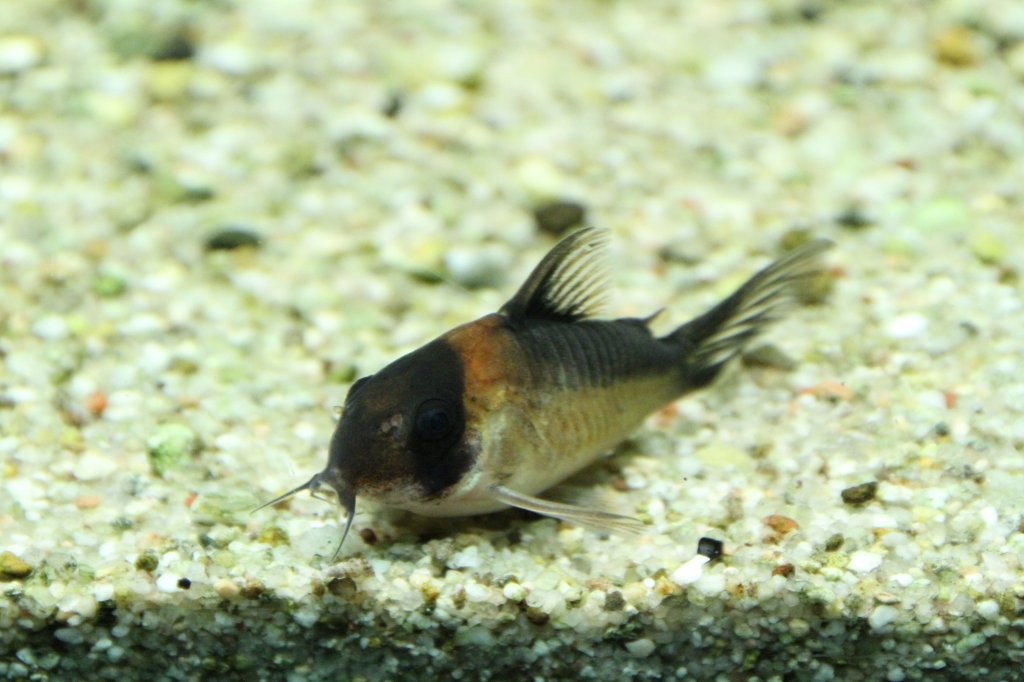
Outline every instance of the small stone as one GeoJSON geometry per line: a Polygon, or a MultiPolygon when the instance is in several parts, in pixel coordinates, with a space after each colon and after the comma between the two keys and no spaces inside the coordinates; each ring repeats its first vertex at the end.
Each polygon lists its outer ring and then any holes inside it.
{"type": "Polygon", "coordinates": [[[795,571],[794,564],[786,563],[775,566],[772,571],[772,576],[781,576],[787,578],[791,577],[795,571]]]}
{"type": "Polygon", "coordinates": [[[32,572],[33,567],[19,557],[8,551],[5,551],[0,554],[0,579],[7,580],[20,579],[28,576],[32,572]]]}
{"type": "Polygon", "coordinates": [[[586,216],[586,208],[580,203],[569,200],[558,200],[536,207],[533,212],[536,225],[540,231],[557,236],[564,234],[572,228],[583,224],[586,216]]]}
{"type": "Polygon", "coordinates": [[[124,28],[116,33],[111,40],[112,49],[123,58],[129,59],[142,57],[155,61],[175,61],[191,59],[195,53],[194,39],[188,26],[179,23],[139,22],[138,24],[124,28]]]}
{"type": "Polygon", "coordinates": [[[977,610],[978,614],[987,620],[994,620],[998,617],[1000,610],[999,604],[994,600],[988,599],[977,602],[977,610]]]}
{"type": "Polygon", "coordinates": [[[128,287],[128,283],[121,275],[110,272],[100,272],[92,282],[92,293],[101,298],[115,298],[123,294],[128,287]]]}
{"type": "Polygon", "coordinates": [[[653,641],[647,638],[644,638],[628,642],[625,646],[628,652],[635,657],[640,658],[645,658],[651,655],[655,650],[655,645],[653,641]]]}
{"type": "Polygon", "coordinates": [[[876,569],[882,562],[882,556],[878,554],[866,551],[857,551],[852,553],[848,566],[849,570],[858,573],[867,573],[876,569]]]}
{"type": "Polygon", "coordinates": [[[262,238],[256,233],[246,228],[229,226],[217,230],[208,237],[205,243],[206,250],[232,250],[242,248],[255,248],[262,245],[262,238]]]}
{"type": "Polygon", "coordinates": [[[119,464],[109,457],[92,450],[87,450],[80,458],[72,470],[73,475],[77,480],[84,481],[92,481],[104,479],[116,472],[119,468],[119,464]]]}
{"type": "Polygon", "coordinates": [[[170,470],[182,467],[192,455],[198,453],[201,448],[201,442],[193,430],[184,424],[176,423],[159,425],[156,430],[146,441],[146,445],[153,471],[161,477],[170,470]]]}
{"type": "Polygon", "coordinates": [[[268,526],[261,531],[258,537],[258,542],[274,546],[285,546],[289,545],[289,538],[287,533],[282,529],[276,526],[268,526]]]}
{"type": "Polygon", "coordinates": [[[926,318],[920,314],[916,313],[910,313],[896,317],[886,325],[886,333],[890,338],[897,339],[905,339],[914,337],[920,335],[927,329],[928,323],[926,318]]]}
{"type": "Polygon", "coordinates": [[[540,156],[529,156],[520,161],[513,169],[513,177],[520,188],[528,197],[535,199],[548,198],[559,195],[566,182],[565,178],[559,169],[545,158],[540,156]]]}
{"type": "Polygon", "coordinates": [[[46,55],[46,49],[42,40],[32,35],[15,34],[0,38],[0,75],[13,75],[33,68],[42,63],[46,55]]]}
{"type": "Polygon", "coordinates": [[[721,556],[723,552],[723,542],[714,538],[702,537],[698,542],[697,554],[706,557],[709,561],[713,561],[721,556]]]}
{"type": "Polygon", "coordinates": [[[705,556],[697,555],[681,565],[669,576],[669,579],[678,586],[683,586],[692,584],[699,580],[703,574],[703,568],[710,560],[705,556]]]}
{"type": "Polygon", "coordinates": [[[785,253],[801,247],[810,242],[812,238],[812,234],[810,230],[805,228],[793,228],[785,232],[779,240],[778,248],[781,253],[785,253]]]}
{"type": "Polygon", "coordinates": [[[835,533],[827,539],[824,547],[825,551],[832,552],[841,548],[845,541],[844,536],[840,533],[835,533]]]}
{"type": "Polygon", "coordinates": [[[932,41],[932,49],[936,60],[945,65],[955,67],[967,67],[975,65],[980,59],[980,51],[970,30],[962,26],[955,26],[936,35],[932,41]]]}
{"type": "Polygon", "coordinates": [[[794,520],[783,515],[773,514],[764,518],[763,522],[776,533],[781,536],[789,533],[799,528],[799,524],[794,520]]]}
{"type": "Polygon", "coordinates": [[[841,493],[841,497],[844,503],[852,505],[863,505],[875,498],[878,490],[878,481],[872,481],[845,489],[841,493]]]}
{"type": "Polygon", "coordinates": [[[502,589],[503,594],[507,600],[514,602],[522,602],[526,597],[526,591],[520,583],[512,581],[505,585],[502,589]]]}
{"type": "Polygon", "coordinates": [[[378,539],[377,535],[373,529],[367,527],[359,530],[359,534],[361,538],[364,543],[370,546],[377,544],[378,539]]]}
{"type": "Polygon", "coordinates": [[[61,315],[51,314],[40,317],[32,326],[32,331],[35,335],[44,340],[57,340],[65,338],[68,334],[68,326],[66,321],[61,315]]]}
{"type": "Polygon", "coordinates": [[[97,390],[86,396],[84,403],[86,410],[94,417],[100,417],[106,409],[108,402],[107,396],[104,392],[97,390]]]}
{"type": "Polygon", "coordinates": [[[797,367],[797,363],[774,344],[762,344],[743,353],[741,358],[744,366],[768,368],[783,371],[791,371],[797,367]]]}
{"type": "Polygon", "coordinates": [[[835,217],[835,222],[840,226],[852,230],[857,230],[869,227],[875,222],[869,217],[858,207],[852,206],[844,210],[835,217]]]}
{"type": "Polygon", "coordinates": [[[896,607],[889,605],[878,605],[869,616],[868,621],[872,629],[877,630],[885,628],[896,620],[899,615],[899,611],[896,607]]]}
{"type": "Polygon", "coordinates": [[[607,593],[605,599],[604,610],[613,612],[622,610],[625,606],[626,602],[621,592],[617,590],[614,590],[607,593]]]}
{"type": "Polygon", "coordinates": [[[828,271],[822,270],[801,278],[796,282],[793,289],[796,300],[803,305],[819,305],[825,302],[835,287],[835,279],[828,271]]]}
{"type": "Polygon", "coordinates": [[[495,287],[503,283],[511,261],[509,252],[495,244],[481,248],[470,248],[456,247],[449,250],[444,257],[444,263],[448,273],[455,282],[470,289],[495,287]]]}
{"type": "Polygon", "coordinates": [[[709,467],[724,468],[732,468],[738,470],[747,470],[753,468],[754,462],[747,451],[731,446],[720,443],[711,443],[701,447],[694,452],[694,457],[709,467]]]}
{"type": "Polygon", "coordinates": [[[221,578],[216,580],[213,587],[219,596],[224,599],[234,599],[240,594],[241,590],[237,583],[232,580],[225,578],[221,578]]]}
{"type": "Polygon", "coordinates": [[[156,569],[159,563],[159,557],[155,551],[151,550],[147,550],[137,557],[134,565],[137,570],[141,570],[147,572],[151,572],[156,569]]]}
{"type": "Polygon", "coordinates": [[[981,262],[987,264],[998,264],[1006,258],[1007,254],[1006,245],[990,230],[983,228],[977,228],[968,233],[968,245],[973,255],[981,262]]]}
{"type": "Polygon", "coordinates": [[[179,584],[181,577],[171,573],[166,573],[159,576],[156,581],[156,587],[159,592],[170,593],[176,592],[180,589],[179,584]]]}
{"type": "Polygon", "coordinates": [[[101,503],[101,498],[95,495],[82,495],[78,497],[74,501],[76,508],[82,510],[97,508],[101,503]]]}

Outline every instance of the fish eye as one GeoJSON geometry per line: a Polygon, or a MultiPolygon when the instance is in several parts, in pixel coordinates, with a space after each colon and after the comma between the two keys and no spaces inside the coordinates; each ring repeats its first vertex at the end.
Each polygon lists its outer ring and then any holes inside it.
{"type": "Polygon", "coordinates": [[[424,402],[418,409],[414,427],[414,436],[420,440],[431,441],[441,440],[451,432],[455,425],[455,421],[450,407],[444,400],[432,399],[424,402]]]}

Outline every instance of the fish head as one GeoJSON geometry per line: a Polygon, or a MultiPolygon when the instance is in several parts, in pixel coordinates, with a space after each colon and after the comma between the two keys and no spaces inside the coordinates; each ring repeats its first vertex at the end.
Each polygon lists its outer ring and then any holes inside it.
{"type": "Polygon", "coordinates": [[[360,496],[397,507],[425,503],[444,496],[463,476],[470,467],[474,457],[473,446],[467,441],[462,362],[453,348],[442,337],[403,357],[373,375],[362,378],[353,384],[346,399],[341,418],[331,439],[327,468],[319,474],[319,484],[333,487],[342,502],[360,496]]]}

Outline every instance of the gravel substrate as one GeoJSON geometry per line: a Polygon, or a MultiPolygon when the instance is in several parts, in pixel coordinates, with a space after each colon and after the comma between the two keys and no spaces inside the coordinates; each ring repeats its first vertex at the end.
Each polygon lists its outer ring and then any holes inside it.
{"type": "Polygon", "coordinates": [[[1024,163],[1024,3],[1008,0],[928,2],[348,2],[33,1],[4,3],[0,25],[0,677],[19,679],[424,679],[1021,680],[1024,666],[1024,163]],[[330,559],[340,531],[337,509],[305,496],[252,515],[251,509],[322,469],[335,413],[351,382],[453,326],[497,309],[557,236],[580,223],[610,228],[615,269],[611,314],[639,316],[667,307],[655,326],[664,331],[700,312],[787,246],[818,235],[834,240],[827,279],[714,386],[659,412],[610,458],[573,480],[570,487],[604,508],[643,519],[647,535],[621,538],[515,512],[437,522],[363,505],[337,562],[330,559]],[[701,536],[722,539],[726,554],[701,568],[690,562],[701,536]]]}

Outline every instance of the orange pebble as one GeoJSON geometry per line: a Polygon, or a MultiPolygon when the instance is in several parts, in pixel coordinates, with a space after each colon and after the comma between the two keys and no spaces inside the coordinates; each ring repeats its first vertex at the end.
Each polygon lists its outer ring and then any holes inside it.
{"type": "Polygon", "coordinates": [[[100,496],[92,495],[82,495],[75,499],[75,506],[80,509],[92,509],[98,507],[101,502],[100,496]]]}
{"type": "Polygon", "coordinates": [[[101,390],[96,390],[85,398],[85,406],[88,412],[95,417],[101,416],[105,410],[108,404],[107,396],[101,390]]]}

